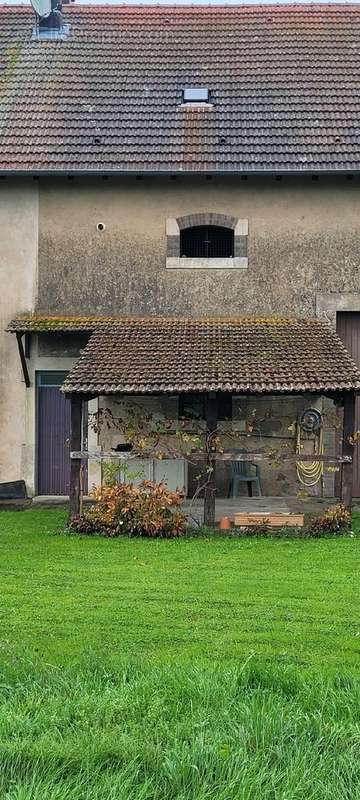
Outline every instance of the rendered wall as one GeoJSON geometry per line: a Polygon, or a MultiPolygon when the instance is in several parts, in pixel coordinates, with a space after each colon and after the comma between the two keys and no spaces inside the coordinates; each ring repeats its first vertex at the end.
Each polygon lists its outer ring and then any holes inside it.
{"type": "Polygon", "coordinates": [[[38,237],[38,185],[33,181],[19,181],[14,180],[0,182],[0,280],[1,291],[0,312],[0,414],[1,424],[0,467],[0,481],[21,479],[28,470],[32,455],[27,445],[31,431],[32,421],[28,416],[28,399],[22,374],[15,336],[5,333],[5,329],[12,317],[19,313],[32,310],[35,306],[37,283],[38,237]]]}
{"type": "Polygon", "coordinates": [[[48,311],[89,312],[144,315],[165,314],[203,315],[220,314],[316,314],[316,293],[358,292],[360,273],[360,183],[342,178],[320,180],[285,178],[280,182],[273,179],[188,179],[179,177],[175,180],[146,178],[142,179],[46,180],[41,182],[40,195],[39,308],[48,311]],[[166,270],[166,218],[202,211],[214,211],[249,220],[248,255],[248,270],[166,270]],[[105,225],[103,233],[96,230],[99,221],[105,225]]]}
{"type": "MultiPolygon", "coordinates": [[[[25,391],[15,337],[3,332],[10,319],[20,313],[37,309],[52,313],[181,314],[322,314],[334,324],[337,307],[360,309],[359,280],[360,274],[360,193],[357,181],[294,179],[275,180],[195,179],[98,180],[8,180],[0,182],[0,266],[1,288],[0,317],[0,400],[1,422],[0,480],[26,478],[30,491],[34,488],[35,464],[35,369],[67,368],[72,362],[74,353],[34,348],[29,366],[32,387],[25,391]],[[249,270],[166,270],[166,218],[210,210],[249,220],[249,270]],[[96,228],[98,221],[106,225],[102,234],[96,228]]],[[[290,489],[283,483],[276,481],[277,494],[290,489]]]]}

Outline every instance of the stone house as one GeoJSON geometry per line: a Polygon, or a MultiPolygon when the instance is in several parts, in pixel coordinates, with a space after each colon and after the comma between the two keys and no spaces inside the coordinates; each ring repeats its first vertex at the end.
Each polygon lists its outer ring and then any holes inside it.
{"type": "MultiPolygon", "coordinates": [[[[167,7],[67,6],[38,25],[31,8],[0,6],[0,263],[1,277],[0,394],[1,420],[0,481],[24,479],[31,494],[68,494],[69,481],[69,407],[59,388],[102,318],[318,317],[337,330],[355,361],[360,362],[360,92],[360,7],[356,5],[312,5],[301,6],[167,7]]],[[[291,424],[315,400],[295,394],[291,397],[232,398],[231,413],[240,426],[253,414],[257,448],[292,438],[291,424]]],[[[295,468],[286,472],[263,467],[263,491],[271,495],[297,492],[295,468]]],[[[176,419],[192,398],[175,395],[140,401],[176,419]]],[[[316,406],[333,412],[324,418],[324,445],[336,452],[337,439],[332,400],[316,399],[316,406]]],[[[91,429],[87,433],[92,450],[117,445],[116,431],[102,438],[91,429]]],[[[360,464],[355,453],[354,492],[360,497],[360,464]]],[[[219,490],[226,494],[228,477],[224,469],[218,473],[219,490]]],[[[334,478],[327,475],[321,491],[334,492],[334,478]]],[[[99,465],[89,466],[89,481],[99,480],[99,465]]],[[[91,400],[90,411],[94,413],[100,400],[91,400]]]]}

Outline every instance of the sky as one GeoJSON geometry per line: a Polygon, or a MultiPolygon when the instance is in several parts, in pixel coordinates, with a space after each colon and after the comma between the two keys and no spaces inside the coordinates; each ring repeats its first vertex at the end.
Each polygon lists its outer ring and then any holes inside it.
{"type": "MultiPolygon", "coordinates": [[[[115,5],[119,4],[128,5],[167,5],[171,4],[182,5],[235,5],[242,4],[237,0],[227,0],[226,3],[222,0],[196,0],[196,2],[190,2],[190,0],[144,0],[140,3],[135,0],[76,0],[76,4],[97,5],[115,5]]],[[[0,1],[0,5],[30,5],[29,0],[6,0],[6,2],[0,1]]],[[[246,5],[254,5],[258,4],[259,0],[246,0],[246,5]]],[[[289,2],[294,2],[294,0],[277,0],[277,4],[285,4],[289,2]]],[[[261,4],[273,4],[275,0],[261,0],[261,4]]],[[[311,2],[314,0],[296,0],[297,3],[304,3],[311,2]]],[[[331,3],[340,2],[338,0],[326,0],[327,3],[331,3]]],[[[351,0],[359,4],[360,0],[351,0]]]]}

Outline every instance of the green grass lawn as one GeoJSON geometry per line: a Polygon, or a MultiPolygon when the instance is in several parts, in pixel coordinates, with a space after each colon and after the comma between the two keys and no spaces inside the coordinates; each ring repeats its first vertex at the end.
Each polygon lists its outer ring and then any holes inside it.
{"type": "Polygon", "coordinates": [[[218,537],[164,541],[89,538],[64,535],[65,511],[36,509],[24,512],[0,514],[0,664],[0,799],[10,800],[214,800],[360,800],[360,618],[359,588],[360,538],[309,540],[227,539],[218,537]]]}
{"type": "Polygon", "coordinates": [[[55,534],[65,524],[65,511],[56,509],[1,514],[0,519],[1,647],[3,654],[24,655],[64,667],[91,655],[117,663],[124,658],[180,663],[194,659],[204,662],[241,663],[252,654],[265,660],[306,666],[339,667],[357,667],[360,652],[359,585],[360,563],[360,539],[341,538],[336,540],[282,540],[210,538],[174,540],[119,539],[115,540],[55,534]]]}

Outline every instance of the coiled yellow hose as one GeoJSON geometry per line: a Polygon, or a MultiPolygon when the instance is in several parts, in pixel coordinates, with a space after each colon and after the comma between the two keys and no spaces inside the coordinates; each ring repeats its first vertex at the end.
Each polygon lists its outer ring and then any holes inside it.
{"type": "MultiPolygon", "coordinates": [[[[311,487],[316,485],[321,479],[323,475],[324,467],[323,462],[313,461],[315,462],[304,462],[296,462],[297,474],[299,482],[306,487],[311,487]]],[[[315,441],[315,455],[324,455],[324,446],[323,429],[322,425],[315,441]]],[[[297,431],[296,454],[300,455],[302,450],[301,439],[301,432],[300,425],[297,426],[297,431]]]]}

